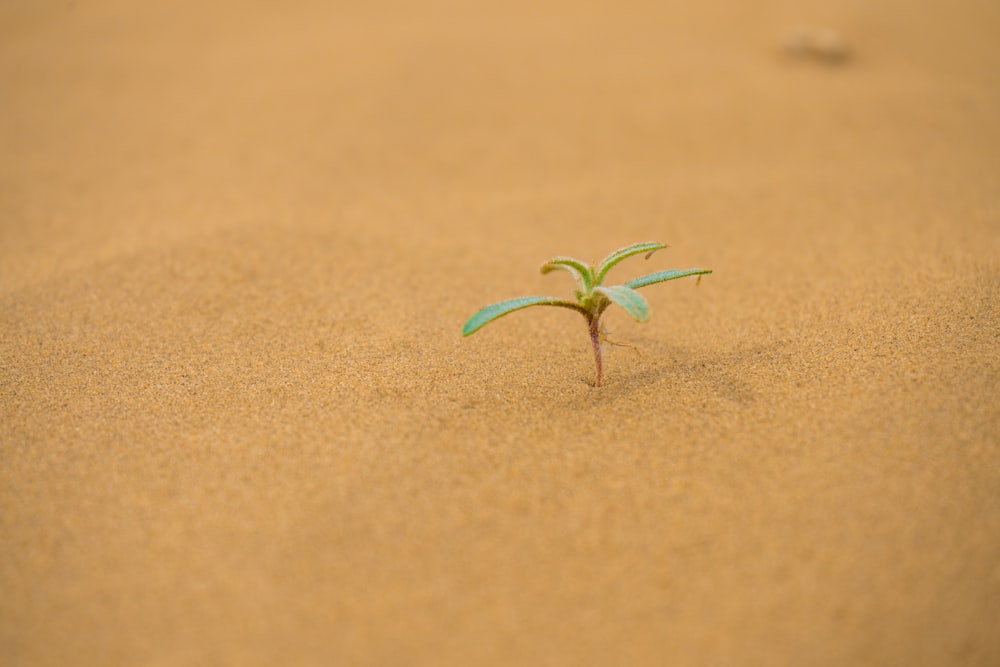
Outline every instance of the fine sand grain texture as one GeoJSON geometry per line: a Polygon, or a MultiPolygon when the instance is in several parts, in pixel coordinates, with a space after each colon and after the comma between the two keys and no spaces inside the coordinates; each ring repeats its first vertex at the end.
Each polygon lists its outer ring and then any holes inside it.
{"type": "Polygon", "coordinates": [[[0,663],[7,666],[300,665],[1000,665],[1000,5],[995,0],[927,1],[323,2],[0,0],[0,663]],[[537,272],[553,253],[597,259],[613,248],[652,239],[672,248],[616,267],[615,282],[661,268],[711,267],[715,274],[646,288],[653,319],[638,326],[620,311],[607,317],[612,336],[638,349],[611,348],[597,389],[583,319],[568,310],[538,308],[509,315],[464,340],[459,328],[480,305],[524,294],[570,295],[570,276],[537,272]]]}

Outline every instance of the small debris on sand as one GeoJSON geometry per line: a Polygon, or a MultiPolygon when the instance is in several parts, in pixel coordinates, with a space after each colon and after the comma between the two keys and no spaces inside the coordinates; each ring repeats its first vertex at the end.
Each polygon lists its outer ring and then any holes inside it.
{"type": "Polygon", "coordinates": [[[844,38],[837,32],[831,29],[807,26],[800,26],[784,32],[781,42],[782,50],[785,56],[800,60],[809,60],[830,65],[841,65],[847,63],[851,58],[851,52],[844,38]]]}

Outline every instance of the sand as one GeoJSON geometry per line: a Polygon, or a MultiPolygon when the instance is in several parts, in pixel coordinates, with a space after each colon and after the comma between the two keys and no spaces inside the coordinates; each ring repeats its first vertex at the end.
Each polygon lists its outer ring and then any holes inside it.
{"type": "Polygon", "coordinates": [[[10,665],[1000,665],[1000,52],[1000,6],[994,1],[705,2],[269,3],[90,1],[0,2],[0,663],[10,665]],[[596,260],[613,248],[651,239],[672,248],[614,269],[618,280],[665,268],[712,267],[713,275],[646,288],[654,316],[640,326],[619,311],[607,317],[612,337],[637,348],[609,348],[604,386],[596,389],[584,321],[570,311],[537,308],[508,316],[463,340],[460,325],[481,305],[522,294],[570,294],[568,274],[540,275],[537,267],[554,253],[596,260]],[[836,31],[850,58],[781,49],[800,29],[836,31]]]}

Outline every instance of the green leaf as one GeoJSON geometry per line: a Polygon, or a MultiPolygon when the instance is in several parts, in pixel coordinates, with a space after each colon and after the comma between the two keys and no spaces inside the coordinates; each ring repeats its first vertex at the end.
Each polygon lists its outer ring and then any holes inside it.
{"type": "Polygon", "coordinates": [[[591,267],[584,262],[570,257],[558,256],[552,258],[541,267],[541,273],[546,274],[554,270],[559,269],[568,271],[574,275],[578,281],[584,293],[589,294],[593,285],[593,271],[591,267]]]}
{"type": "Polygon", "coordinates": [[[664,244],[656,242],[645,242],[636,244],[619,249],[608,255],[599,265],[594,278],[594,285],[600,285],[610,269],[618,263],[629,257],[639,254],[645,253],[648,258],[654,251],[668,247],[664,244]]]}
{"type": "Polygon", "coordinates": [[[585,314],[585,310],[576,304],[556,297],[538,296],[528,296],[515,298],[503,301],[484,307],[467,320],[462,329],[462,335],[467,336],[473,333],[488,323],[502,316],[521,309],[537,305],[544,305],[564,307],[572,309],[585,314]]]}
{"type": "Polygon", "coordinates": [[[650,313],[648,304],[643,296],[631,288],[624,285],[616,285],[614,286],[599,286],[594,288],[594,292],[602,294],[615,303],[623,307],[636,321],[641,322],[648,320],[650,313]]]}
{"type": "Polygon", "coordinates": [[[674,269],[670,269],[649,274],[627,281],[625,284],[628,288],[637,289],[653,284],[694,275],[707,274],[712,273],[712,270],[704,269],[686,269],[682,270],[674,269]]]}

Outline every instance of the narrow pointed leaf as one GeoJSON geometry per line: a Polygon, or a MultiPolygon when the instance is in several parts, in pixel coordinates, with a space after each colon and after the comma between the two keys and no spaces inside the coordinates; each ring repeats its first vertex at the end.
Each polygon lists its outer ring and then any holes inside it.
{"type": "Polygon", "coordinates": [[[462,335],[467,336],[473,333],[488,323],[500,317],[521,309],[537,305],[544,305],[564,307],[583,312],[582,308],[576,304],[556,297],[538,296],[526,296],[503,301],[484,307],[467,320],[462,329],[462,335]]]}
{"type": "Polygon", "coordinates": [[[610,269],[618,263],[627,258],[635,255],[645,253],[647,257],[657,250],[668,247],[664,244],[655,242],[645,242],[636,244],[619,249],[608,255],[598,266],[594,279],[594,284],[600,285],[610,269]]]}
{"type": "Polygon", "coordinates": [[[595,293],[602,294],[615,303],[623,307],[628,313],[632,317],[639,322],[647,321],[650,315],[650,310],[648,304],[643,296],[634,290],[624,285],[616,285],[614,286],[599,286],[594,288],[595,293]]]}
{"type": "Polygon", "coordinates": [[[593,285],[593,277],[592,268],[584,262],[570,257],[558,256],[552,258],[541,267],[541,273],[546,274],[557,269],[565,270],[573,274],[578,281],[584,293],[589,293],[593,285]]]}
{"type": "Polygon", "coordinates": [[[628,288],[637,289],[653,284],[694,275],[710,274],[713,270],[703,269],[686,269],[682,270],[674,269],[670,269],[649,274],[627,281],[625,284],[628,288]]]}

